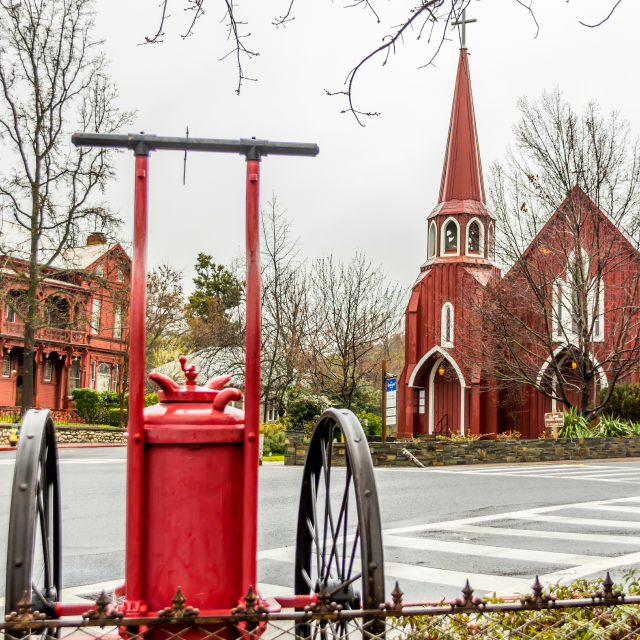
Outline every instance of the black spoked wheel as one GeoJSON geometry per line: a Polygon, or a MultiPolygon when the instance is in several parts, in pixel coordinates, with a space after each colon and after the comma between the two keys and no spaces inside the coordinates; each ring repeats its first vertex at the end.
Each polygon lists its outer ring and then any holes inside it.
{"type": "MultiPolygon", "coordinates": [[[[366,437],[359,421],[351,411],[331,409],[323,413],[313,432],[304,469],[298,520],[295,565],[295,594],[329,594],[329,604],[340,605],[344,609],[356,609],[377,610],[384,601],[384,575],[381,521],[372,461],[366,437]],[[337,454],[336,443],[343,439],[346,468],[330,467],[337,454]]],[[[304,638],[346,637],[355,630],[343,623],[312,623],[297,623],[296,636],[304,638]]],[[[363,636],[369,638],[373,635],[380,637],[384,635],[384,623],[372,618],[364,618],[363,636]]]]}
{"type": "MultiPolygon", "coordinates": [[[[44,614],[49,618],[56,618],[55,605],[61,590],[61,526],[59,474],[54,422],[48,410],[29,410],[23,418],[15,465],[10,516],[7,559],[5,613],[17,612],[19,603],[25,595],[33,604],[33,610],[44,614]]],[[[52,630],[48,635],[56,633],[52,630]]]]}

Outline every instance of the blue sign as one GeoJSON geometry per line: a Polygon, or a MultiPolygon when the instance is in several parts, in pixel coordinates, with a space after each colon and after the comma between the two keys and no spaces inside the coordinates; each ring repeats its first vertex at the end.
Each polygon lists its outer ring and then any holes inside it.
{"type": "Polygon", "coordinates": [[[386,387],[387,393],[396,391],[396,387],[397,379],[395,378],[390,378],[392,379],[387,379],[387,385],[386,387]]]}

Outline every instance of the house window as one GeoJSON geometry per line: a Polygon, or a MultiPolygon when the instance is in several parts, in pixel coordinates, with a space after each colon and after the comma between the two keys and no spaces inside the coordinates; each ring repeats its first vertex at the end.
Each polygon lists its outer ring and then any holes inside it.
{"type": "Polygon", "coordinates": [[[10,356],[8,355],[4,355],[3,357],[2,372],[2,376],[5,377],[10,377],[10,356]]]}
{"type": "Polygon", "coordinates": [[[432,222],[430,226],[428,237],[428,258],[430,259],[436,256],[437,239],[437,230],[435,222],[432,222]]]}
{"type": "Polygon", "coordinates": [[[109,365],[105,363],[101,363],[98,367],[97,372],[97,383],[96,390],[100,392],[105,391],[109,391],[111,384],[111,370],[109,365]]]}
{"type": "Polygon", "coordinates": [[[119,368],[117,364],[115,364],[113,368],[112,385],[112,390],[117,392],[118,388],[118,382],[119,368]]]}
{"type": "Polygon", "coordinates": [[[69,394],[70,396],[75,389],[80,387],[80,363],[77,359],[72,362],[70,370],[69,385],[69,394]]]}
{"type": "Polygon", "coordinates": [[[94,297],[93,301],[92,314],[92,323],[91,332],[98,335],[100,327],[101,301],[100,299],[94,297]]]}
{"type": "Polygon", "coordinates": [[[103,277],[104,275],[104,265],[100,264],[101,265],[98,265],[95,272],[97,277],[103,277]]]}
{"type": "Polygon", "coordinates": [[[122,305],[116,305],[114,313],[114,338],[122,338],[122,305]]]}
{"type": "Polygon", "coordinates": [[[444,348],[452,348],[454,345],[454,311],[453,306],[449,301],[442,306],[441,327],[441,343],[444,348]]]}
{"type": "Polygon", "coordinates": [[[451,219],[447,224],[445,228],[445,237],[444,248],[445,252],[457,252],[458,248],[458,227],[455,221],[451,219]]]}
{"type": "Polygon", "coordinates": [[[49,358],[45,360],[44,371],[44,381],[47,382],[51,382],[52,380],[52,373],[53,369],[52,362],[49,358]]]}
{"type": "Polygon", "coordinates": [[[91,389],[95,389],[96,377],[96,363],[94,360],[92,363],[91,361],[90,374],[90,387],[91,389]]]}
{"type": "Polygon", "coordinates": [[[124,282],[125,278],[124,277],[124,272],[121,268],[117,269],[117,281],[120,282],[124,282]]]}
{"type": "Polygon", "coordinates": [[[14,309],[12,309],[7,303],[6,308],[6,317],[7,321],[12,323],[16,321],[16,315],[14,309]]]}

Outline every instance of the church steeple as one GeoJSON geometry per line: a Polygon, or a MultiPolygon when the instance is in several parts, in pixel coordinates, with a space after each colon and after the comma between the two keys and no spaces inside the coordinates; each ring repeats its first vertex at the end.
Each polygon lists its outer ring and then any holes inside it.
{"type": "Polygon", "coordinates": [[[439,197],[440,203],[456,200],[474,200],[486,204],[481,163],[471,87],[468,57],[466,48],[461,48],[448,137],[439,197]]]}

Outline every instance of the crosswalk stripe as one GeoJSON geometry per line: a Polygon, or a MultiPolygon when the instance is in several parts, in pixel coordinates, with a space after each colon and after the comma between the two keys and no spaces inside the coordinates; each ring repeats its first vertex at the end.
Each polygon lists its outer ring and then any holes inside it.
{"type": "Polygon", "coordinates": [[[617,512],[636,513],[640,513],[640,507],[626,506],[619,505],[617,506],[612,505],[600,504],[601,505],[583,506],[578,506],[574,508],[581,509],[594,510],[598,511],[617,512]]]}
{"type": "Polygon", "coordinates": [[[511,537],[531,537],[549,539],[571,540],[589,542],[595,542],[617,544],[640,545],[640,537],[609,534],[594,534],[574,532],[567,532],[521,529],[513,529],[472,525],[459,525],[450,527],[441,526],[441,530],[458,531],[471,533],[484,534],[511,537]]]}
{"type": "Polygon", "coordinates": [[[505,515],[508,519],[557,523],[566,524],[581,525],[601,527],[603,526],[610,527],[636,529],[640,529],[640,522],[634,521],[602,520],[561,516],[539,514],[541,515],[533,514],[529,515],[525,514],[505,515]]]}
{"type": "Polygon", "coordinates": [[[383,542],[385,546],[404,548],[425,551],[436,551],[476,556],[537,562],[572,565],[587,564],[602,561],[604,557],[596,556],[581,555],[544,551],[535,551],[523,549],[516,549],[494,546],[471,544],[461,542],[437,540],[421,538],[412,538],[389,535],[383,535],[383,542]]]}
{"type": "Polygon", "coordinates": [[[474,589],[491,590],[509,590],[521,582],[519,578],[508,577],[497,575],[479,574],[432,568],[392,562],[385,562],[385,575],[390,577],[451,586],[462,587],[468,578],[474,589]]]}
{"type": "MultiPolygon", "coordinates": [[[[539,579],[544,586],[554,585],[559,582],[565,582],[570,581],[584,577],[593,573],[600,573],[619,566],[634,564],[640,562],[640,552],[629,554],[612,558],[603,558],[601,562],[569,568],[539,576],[539,579]]],[[[519,583],[498,591],[496,595],[510,595],[520,593],[525,594],[531,592],[531,581],[522,581],[519,583]]]]}

